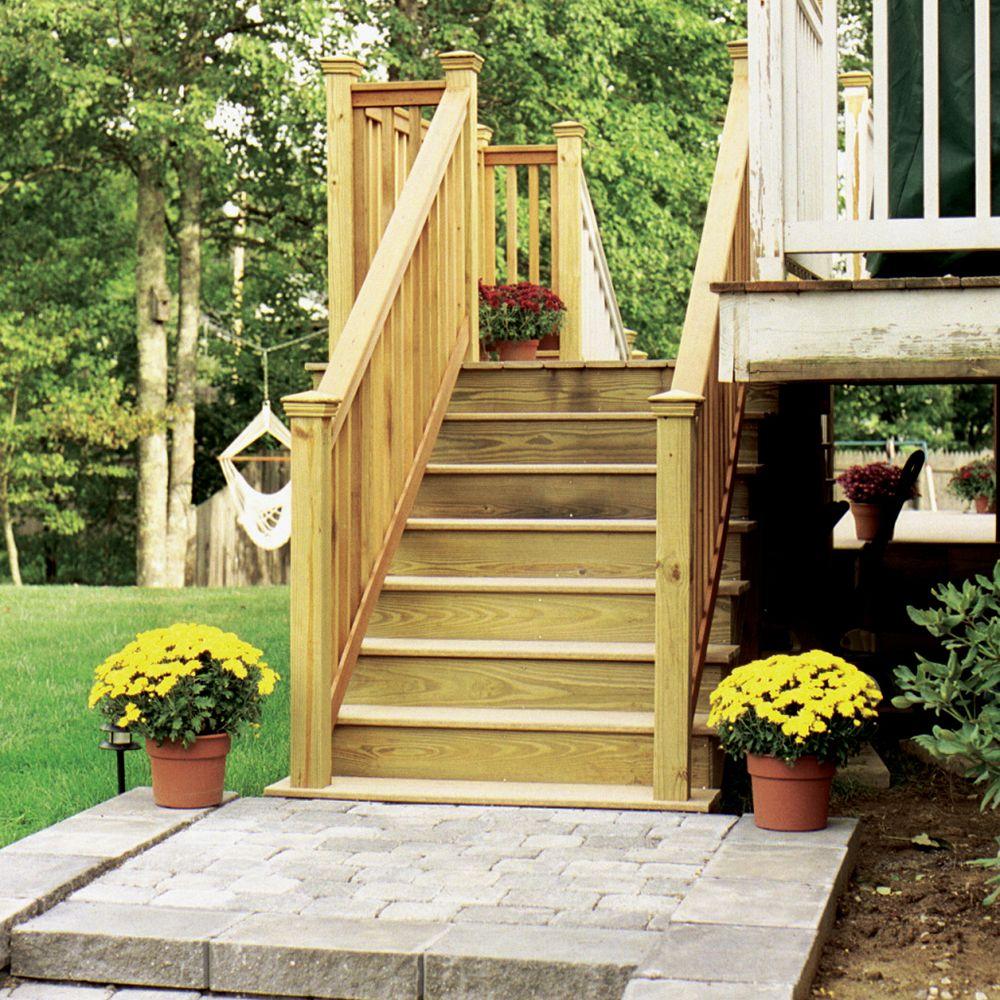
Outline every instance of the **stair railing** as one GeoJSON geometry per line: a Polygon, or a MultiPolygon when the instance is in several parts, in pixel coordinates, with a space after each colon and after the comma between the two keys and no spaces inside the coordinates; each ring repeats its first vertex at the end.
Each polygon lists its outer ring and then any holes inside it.
{"type": "Polygon", "coordinates": [[[352,60],[326,60],[328,103],[328,207],[330,230],[330,361],[318,388],[283,400],[292,425],[291,654],[291,788],[320,788],[331,780],[333,728],[369,621],[432,450],[460,368],[474,346],[478,357],[478,238],[470,221],[478,217],[476,176],[477,76],[482,60],[473,53],[455,52],[441,56],[446,79],[421,83],[357,84],[360,66],[352,60]],[[419,108],[437,104],[430,125],[425,125],[419,108]]]}
{"type": "Polygon", "coordinates": [[[490,145],[491,129],[479,127],[480,197],[482,216],[480,247],[484,282],[514,283],[525,279],[550,286],[567,306],[560,336],[560,361],[627,359],[630,355],[583,168],[584,125],[572,120],[553,124],[554,143],[535,145],[490,145]],[[520,178],[527,182],[527,252],[525,261],[520,195],[525,189],[520,178]],[[498,255],[497,222],[500,206],[503,210],[503,254],[498,255]],[[549,221],[547,235],[543,223],[547,214],[549,221]]]}
{"type": "Polygon", "coordinates": [[[748,130],[748,94],[746,42],[729,44],[733,65],[732,85],[671,389],[650,399],[657,421],[657,498],[654,709],[654,800],[683,801],[690,797],[690,757],[693,716],[717,597],[736,468],[745,388],[736,384],[719,382],[718,297],[709,289],[712,281],[749,279],[748,130]]]}

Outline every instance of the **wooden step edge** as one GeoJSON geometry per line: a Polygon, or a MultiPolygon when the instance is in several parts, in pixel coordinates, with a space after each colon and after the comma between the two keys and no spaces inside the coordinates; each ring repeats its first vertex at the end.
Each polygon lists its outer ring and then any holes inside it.
{"type": "Polygon", "coordinates": [[[764,470],[764,463],[738,463],[736,471],[738,476],[747,478],[759,475],[764,470]]]}
{"type": "Polygon", "coordinates": [[[656,463],[614,463],[608,464],[592,463],[447,463],[436,462],[427,464],[426,474],[435,475],[462,474],[511,475],[656,475],[656,463]]]}
{"type": "Polygon", "coordinates": [[[737,518],[730,518],[728,522],[727,529],[730,533],[739,534],[744,534],[751,533],[757,530],[759,524],[756,520],[737,518]]]}
{"type": "Polygon", "coordinates": [[[383,592],[429,592],[462,593],[504,592],[521,593],[586,593],[616,595],[650,595],[655,593],[655,583],[652,578],[606,578],[550,577],[426,576],[390,575],[385,578],[383,592]]]}
{"type": "Polygon", "coordinates": [[[336,725],[431,729],[556,732],[618,734],[651,736],[653,731],[653,712],[639,712],[565,709],[528,709],[408,706],[391,706],[351,703],[344,703],[341,708],[336,725]]]}
{"type": "Polygon", "coordinates": [[[560,532],[656,533],[656,522],[654,518],[640,519],[557,518],[442,518],[419,517],[407,519],[406,530],[443,531],[506,531],[510,532],[529,531],[560,532]]]}
{"type": "Polygon", "coordinates": [[[749,592],[751,585],[750,580],[740,579],[725,579],[720,581],[718,592],[720,596],[735,597],[742,596],[749,592]]]}
{"type": "Polygon", "coordinates": [[[598,421],[622,422],[635,421],[648,421],[656,419],[656,415],[651,411],[638,410],[634,411],[602,411],[580,410],[552,411],[511,411],[449,411],[444,418],[446,422],[501,422],[508,423],[516,421],[533,422],[565,422],[598,421]]]}
{"type": "MultiPolygon", "coordinates": [[[[362,641],[361,656],[446,659],[483,659],[552,660],[609,662],[647,662],[652,664],[655,658],[655,645],[651,643],[595,642],[580,642],[531,640],[517,641],[505,640],[427,639],[411,638],[367,637],[362,641]]],[[[740,651],[739,645],[711,643],[706,648],[706,663],[715,666],[730,666],[735,663],[740,651]]]]}
{"type": "Polygon", "coordinates": [[[674,811],[694,813],[708,813],[718,805],[719,789],[692,789],[690,799],[682,801],[655,800],[650,786],[557,783],[501,782],[400,778],[336,777],[324,788],[299,788],[292,785],[287,777],[265,788],[264,795],[271,797],[411,803],[516,806],[674,811]]]}
{"type": "MultiPolygon", "coordinates": [[[[578,369],[641,369],[654,370],[673,369],[676,363],[674,360],[654,359],[591,361],[566,361],[551,359],[539,359],[528,361],[493,361],[465,362],[462,367],[462,371],[489,371],[555,369],[569,370],[578,369]]],[[[326,363],[316,364],[317,369],[326,367],[326,363]]]]}

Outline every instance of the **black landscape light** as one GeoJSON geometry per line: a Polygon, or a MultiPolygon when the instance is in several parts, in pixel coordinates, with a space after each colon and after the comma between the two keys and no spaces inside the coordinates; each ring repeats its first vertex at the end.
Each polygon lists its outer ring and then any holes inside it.
{"type": "Polygon", "coordinates": [[[141,745],[133,740],[131,731],[126,728],[119,727],[109,723],[101,725],[101,731],[107,734],[106,738],[100,743],[100,749],[116,751],[116,759],[118,792],[119,796],[126,791],[125,768],[125,752],[141,749],[141,745]]]}

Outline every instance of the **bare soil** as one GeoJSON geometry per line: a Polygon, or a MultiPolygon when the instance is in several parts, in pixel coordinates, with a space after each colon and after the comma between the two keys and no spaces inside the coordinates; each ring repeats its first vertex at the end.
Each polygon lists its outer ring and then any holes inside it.
{"type": "Polygon", "coordinates": [[[969,860],[996,855],[1000,813],[980,813],[980,792],[969,782],[900,754],[888,760],[894,783],[890,790],[844,790],[835,794],[833,813],[861,818],[861,841],[857,867],[839,903],[836,925],[822,955],[811,997],[841,1000],[872,1000],[876,998],[938,998],[942,1000],[1000,1000],[1000,904],[984,908],[986,871],[968,865],[969,860]],[[924,833],[947,842],[943,850],[921,850],[910,842],[912,837],[924,833]]]}

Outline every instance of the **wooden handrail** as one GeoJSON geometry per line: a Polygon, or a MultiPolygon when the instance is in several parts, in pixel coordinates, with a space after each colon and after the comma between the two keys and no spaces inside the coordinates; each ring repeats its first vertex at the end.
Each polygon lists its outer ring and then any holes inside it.
{"type": "Polygon", "coordinates": [[[690,792],[690,746],[692,723],[721,573],[736,467],[745,387],[719,381],[718,298],[709,286],[722,275],[749,274],[749,211],[747,178],[749,105],[745,43],[732,43],[734,76],[671,388],[649,399],[657,419],[656,641],[654,693],[654,799],[686,800],[690,792]]]}
{"type": "MultiPolygon", "coordinates": [[[[380,190],[379,198],[355,198],[347,233],[338,233],[340,253],[358,248],[350,229],[378,237],[371,260],[342,330],[334,340],[329,366],[316,389],[283,400],[292,425],[291,677],[292,681],[291,786],[314,789],[330,783],[333,730],[369,621],[432,450],[457,377],[477,328],[478,236],[470,221],[476,214],[476,80],[481,60],[470,52],[444,54],[445,90],[418,150],[394,136],[395,105],[386,105],[376,141],[386,155],[369,159],[372,136],[354,134],[370,127],[364,108],[351,112],[354,131],[344,139],[360,155],[352,182],[352,193],[380,190]]],[[[344,191],[343,175],[331,174],[329,182],[344,191]]],[[[333,223],[347,214],[330,212],[333,223]]]]}

